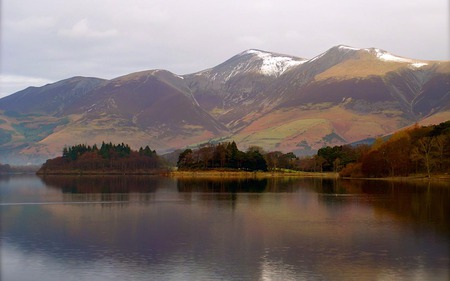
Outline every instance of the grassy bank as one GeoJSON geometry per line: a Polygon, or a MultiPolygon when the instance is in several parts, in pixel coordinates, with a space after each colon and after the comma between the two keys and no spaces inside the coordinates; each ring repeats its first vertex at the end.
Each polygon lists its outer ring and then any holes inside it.
{"type": "Polygon", "coordinates": [[[293,171],[285,172],[281,171],[271,172],[266,172],[232,171],[210,170],[194,170],[192,171],[172,171],[168,173],[168,176],[176,178],[263,178],[286,177],[309,177],[332,178],[338,178],[338,174],[336,173],[303,172],[297,171],[293,171]]]}

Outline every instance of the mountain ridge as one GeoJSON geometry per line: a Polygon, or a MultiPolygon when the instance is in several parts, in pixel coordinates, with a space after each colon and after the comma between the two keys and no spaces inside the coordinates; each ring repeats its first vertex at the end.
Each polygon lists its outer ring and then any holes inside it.
{"type": "Polygon", "coordinates": [[[205,142],[235,140],[241,146],[259,145],[269,150],[293,151],[298,154],[309,154],[324,145],[337,145],[380,136],[423,120],[444,121],[450,109],[450,61],[428,61],[404,58],[376,48],[359,49],[343,45],[338,45],[310,59],[253,49],[246,50],[211,68],[185,75],[178,75],[166,70],[147,70],[131,73],[108,80],[98,78],[77,76],[40,87],[30,87],[4,98],[0,99],[0,157],[13,164],[17,157],[22,162],[39,163],[58,154],[65,145],[106,141],[125,142],[135,147],[148,145],[162,153],[205,142]]]}

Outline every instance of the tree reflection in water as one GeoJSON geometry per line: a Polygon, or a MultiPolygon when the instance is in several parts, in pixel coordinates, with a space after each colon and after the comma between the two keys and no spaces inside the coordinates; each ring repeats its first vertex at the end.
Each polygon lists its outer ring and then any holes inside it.
{"type": "MultiPolygon", "coordinates": [[[[203,195],[204,199],[221,201],[228,200],[235,203],[238,198],[237,193],[250,193],[261,194],[265,192],[284,193],[293,193],[300,189],[308,189],[319,194],[319,200],[325,204],[345,204],[356,200],[361,204],[369,204],[381,212],[389,213],[414,223],[419,227],[431,227],[442,234],[450,236],[450,190],[448,182],[371,180],[348,180],[317,178],[266,178],[262,179],[250,178],[233,179],[229,178],[202,178],[176,179],[154,176],[47,176],[40,179],[49,187],[59,189],[65,194],[74,194],[83,195],[80,200],[97,201],[125,201],[136,200],[136,194],[139,200],[153,200],[152,195],[158,190],[175,190],[182,194],[187,193],[202,193],[211,195],[203,195]]],[[[183,198],[191,200],[187,194],[183,198]]],[[[252,196],[253,200],[257,200],[258,196],[252,196]]]]}

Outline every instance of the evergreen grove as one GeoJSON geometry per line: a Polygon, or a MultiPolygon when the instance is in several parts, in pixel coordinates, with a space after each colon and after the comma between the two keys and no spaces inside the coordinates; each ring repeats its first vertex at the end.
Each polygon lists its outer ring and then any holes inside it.
{"type": "Polygon", "coordinates": [[[109,172],[118,173],[134,172],[138,171],[147,172],[153,170],[160,169],[163,165],[162,161],[155,151],[151,149],[147,146],[136,151],[132,150],[128,145],[123,143],[117,144],[107,143],[103,142],[99,149],[96,143],[92,146],[81,144],[69,147],[64,147],[62,156],[53,159],[47,160],[38,173],[42,173],[64,171],[109,172]]]}

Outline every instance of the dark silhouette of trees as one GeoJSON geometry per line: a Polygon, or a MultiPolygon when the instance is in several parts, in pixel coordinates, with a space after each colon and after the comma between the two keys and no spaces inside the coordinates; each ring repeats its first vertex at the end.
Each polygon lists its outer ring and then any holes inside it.
{"type": "Polygon", "coordinates": [[[344,145],[340,146],[336,146],[332,147],[327,146],[318,150],[317,155],[322,157],[325,161],[322,166],[323,171],[329,171],[338,172],[348,164],[353,163],[359,160],[362,156],[369,148],[367,145],[349,146],[351,145],[344,145]]]}
{"type": "Polygon", "coordinates": [[[6,174],[11,172],[11,166],[8,164],[1,164],[0,162],[0,174],[6,174]]]}
{"type": "Polygon", "coordinates": [[[233,142],[220,143],[216,145],[210,144],[206,144],[195,150],[189,149],[184,150],[179,156],[177,164],[179,170],[208,169],[239,169],[251,171],[267,171],[268,167],[265,159],[263,155],[260,151],[262,149],[255,147],[251,147],[247,152],[243,152],[238,149],[236,144],[233,140],[233,142]]]}
{"type": "Polygon", "coordinates": [[[252,171],[267,171],[267,165],[266,161],[263,156],[259,150],[250,150],[245,153],[242,166],[242,169],[252,171]]]}
{"type": "Polygon", "coordinates": [[[280,151],[272,151],[274,152],[269,152],[263,155],[267,163],[268,169],[268,170],[275,171],[281,169],[288,169],[293,170],[297,169],[297,163],[298,159],[296,155],[295,154],[291,152],[287,153],[283,153],[280,151]]]}
{"type": "Polygon", "coordinates": [[[84,144],[80,144],[68,147],[64,147],[62,156],[52,159],[47,160],[38,172],[39,173],[68,172],[94,172],[115,173],[146,172],[162,168],[163,164],[156,151],[152,150],[147,146],[136,151],[132,150],[129,145],[123,143],[119,144],[105,143],[104,141],[99,149],[97,145],[89,146],[84,144]]]}

